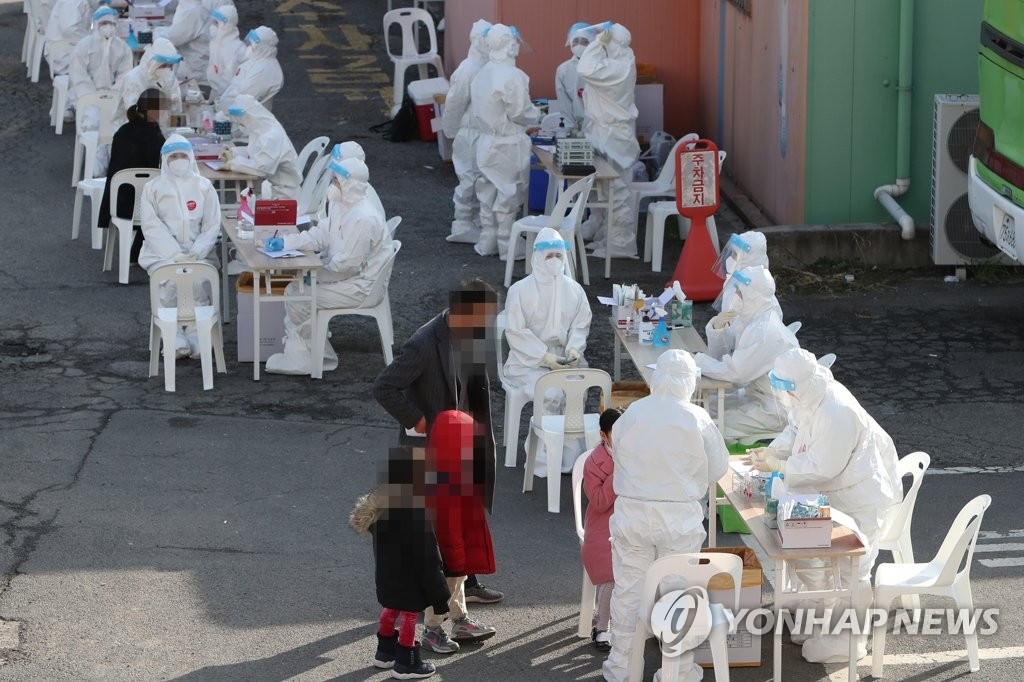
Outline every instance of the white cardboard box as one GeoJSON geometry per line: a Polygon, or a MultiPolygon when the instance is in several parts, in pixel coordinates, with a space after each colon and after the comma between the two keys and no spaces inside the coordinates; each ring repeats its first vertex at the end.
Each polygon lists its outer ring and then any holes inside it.
{"type": "MultiPolygon", "coordinates": [[[[701,552],[715,552],[739,554],[743,558],[744,566],[741,580],[740,597],[740,609],[754,609],[761,608],[763,575],[761,565],[752,549],[745,547],[702,548],[701,552]]],[[[761,665],[761,633],[753,633],[746,629],[741,621],[737,626],[736,632],[727,636],[727,643],[730,667],[749,667],[761,665]]],[[[732,598],[732,581],[728,576],[720,575],[713,578],[708,585],[709,599],[713,602],[722,604],[731,610],[734,605],[732,598]]],[[[697,664],[707,668],[714,667],[709,642],[705,641],[694,650],[694,659],[697,664]]]]}
{"type": "Polygon", "coordinates": [[[807,548],[827,548],[831,546],[832,524],[832,518],[802,518],[786,519],[778,518],[778,535],[782,549],[807,548]]]}
{"type": "Polygon", "coordinates": [[[434,96],[434,114],[435,118],[431,121],[432,128],[437,135],[438,152],[442,161],[449,162],[452,160],[452,146],[453,140],[445,135],[442,130],[441,121],[444,110],[444,94],[439,94],[434,96]]]}
{"type": "MultiPolygon", "coordinates": [[[[244,273],[238,277],[244,290],[236,291],[237,312],[235,325],[237,334],[237,357],[239,362],[253,362],[253,331],[254,327],[252,281],[250,273],[244,273]],[[249,278],[246,286],[245,276],[249,278]]],[[[283,352],[285,306],[284,301],[261,302],[260,319],[260,362],[264,362],[274,353],[283,352]]],[[[274,287],[275,294],[283,293],[283,288],[274,287]]]]}
{"type": "Polygon", "coordinates": [[[660,83],[650,83],[635,85],[635,104],[638,110],[638,117],[636,123],[636,136],[644,142],[649,142],[654,132],[664,130],[664,85],[660,83]]]}

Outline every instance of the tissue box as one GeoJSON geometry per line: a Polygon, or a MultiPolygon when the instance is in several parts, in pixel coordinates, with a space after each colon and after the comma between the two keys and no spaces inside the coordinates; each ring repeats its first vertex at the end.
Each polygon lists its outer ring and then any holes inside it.
{"type": "MultiPolygon", "coordinates": [[[[254,328],[253,305],[253,278],[251,272],[242,272],[236,280],[237,312],[236,326],[237,332],[237,362],[253,362],[253,338],[254,328]]],[[[261,301],[259,339],[260,356],[259,361],[264,362],[274,353],[283,352],[285,301],[261,301]]],[[[286,283],[276,282],[272,286],[272,294],[283,295],[286,283]]],[[[265,286],[261,279],[261,288],[265,286]]]]}

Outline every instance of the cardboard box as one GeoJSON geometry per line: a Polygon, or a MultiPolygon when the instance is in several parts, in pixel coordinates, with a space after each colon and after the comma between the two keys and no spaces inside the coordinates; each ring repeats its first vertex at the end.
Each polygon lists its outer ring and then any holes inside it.
{"type": "Polygon", "coordinates": [[[129,6],[129,19],[161,20],[165,18],[165,8],[157,4],[133,4],[129,6]]]}
{"type": "Polygon", "coordinates": [[[810,548],[827,548],[831,546],[832,524],[832,518],[803,518],[785,519],[779,518],[777,530],[781,547],[785,549],[810,548]]]}
{"type": "Polygon", "coordinates": [[[408,94],[415,107],[417,117],[420,139],[424,141],[434,141],[438,138],[431,123],[434,118],[435,95],[446,93],[450,87],[446,78],[432,78],[430,79],[418,80],[410,82],[407,87],[408,94]]]}
{"type": "Polygon", "coordinates": [[[256,226],[294,227],[297,223],[297,200],[291,199],[274,200],[260,199],[255,201],[254,218],[256,226]]]}
{"type": "MultiPolygon", "coordinates": [[[[740,590],[740,609],[756,609],[762,606],[762,588],[763,574],[761,565],[754,551],[747,547],[719,547],[702,549],[703,552],[739,554],[743,560],[743,569],[740,590]]],[[[727,641],[730,667],[752,667],[761,665],[761,635],[749,632],[740,621],[736,633],[728,635],[727,641]]],[[[724,604],[729,610],[734,607],[731,578],[723,575],[713,577],[708,586],[709,597],[712,602],[724,604]]],[[[694,650],[694,659],[696,663],[706,668],[714,667],[709,643],[705,641],[694,650]]]]}
{"type": "MultiPolygon", "coordinates": [[[[251,272],[243,272],[238,277],[236,283],[237,314],[236,318],[237,340],[237,357],[239,362],[253,362],[253,332],[254,328],[253,307],[253,278],[251,272]]],[[[261,302],[260,319],[260,362],[264,362],[274,353],[283,352],[285,306],[284,301],[261,302]]],[[[283,295],[286,283],[275,283],[272,287],[272,292],[277,295],[283,295]]]]}
{"type": "Polygon", "coordinates": [[[444,111],[445,94],[434,94],[434,119],[431,123],[432,129],[436,134],[437,138],[438,150],[439,155],[443,162],[452,162],[452,148],[453,140],[449,138],[443,133],[441,124],[444,111]]]}
{"type": "Polygon", "coordinates": [[[644,381],[613,381],[611,395],[607,405],[606,406],[603,401],[599,408],[602,413],[605,409],[616,408],[624,409],[637,400],[650,395],[650,389],[644,381]]]}

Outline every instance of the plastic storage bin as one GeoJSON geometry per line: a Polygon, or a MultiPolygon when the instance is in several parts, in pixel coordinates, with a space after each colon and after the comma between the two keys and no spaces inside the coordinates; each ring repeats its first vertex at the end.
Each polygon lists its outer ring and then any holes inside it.
{"type": "Polygon", "coordinates": [[[407,87],[407,91],[414,104],[416,112],[420,139],[424,141],[436,141],[437,135],[432,129],[431,121],[434,117],[434,96],[440,94],[446,94],[449,88],[449,81],[444,78],[431,78],[433,79],[418,80],[411,82],[407,87]]]}

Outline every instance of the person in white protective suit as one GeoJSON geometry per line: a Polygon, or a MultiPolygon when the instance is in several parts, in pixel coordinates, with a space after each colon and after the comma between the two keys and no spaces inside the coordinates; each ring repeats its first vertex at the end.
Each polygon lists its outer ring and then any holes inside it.
{"type": "Polygon", "coordinates": [[[512,226],[516,218],[528,181],[531,140],[525,131],[527,125],[537,122],[540,113],[529,97],[529,77],[514,65],[520,46],[518,30],[499,23],[487,29],[484,40],[488,50],[488,63],[483,66],[471,83],[468,125],[480,131],[476,146],[476,164],[480,174],[475,183],[480,209],[481,235],[474,248],[479,255],[488,256],[497,253],[502,260],[506,259],[512,226]]]}
{"type": "Polygon", "coordinates": [[[206,70],[206,80],[211,87],[210,100],[215,102],[221,99],[244,57],[246,48],[239,36],[237,10],[234,5],[226,4],[215,9],[210,13],[209,36],[209,59],[206,70]]]}
{"type": "Polygon", "coordinates": [[[297,154],[283,127],[273,114],[250,95],[239,95],[228,111],[234,126],[244,135],[249,136],[246,154],[235,154],[230,150],[226,153],[224,169],[244,172],[260,176],[270,181],[272,185],[272,195],[274,199],[297,199],[300,190],[302,179],[298,166],[297,154]]]}
{"type": "Polygon", "coordinates": [[[583,100],[583,89],[577,71],[577,67],[581,56],[586,48],[596,37],[595,31],[586,23],[578,22],[571,26],[567,35],[566,46],[572,51],[572,57],[559,65],[556,70],[555,77],[556,98],[560,112],[570,115],[576,123],[577,127],[582,128],[585,117],[585,112],[583,100]]]}
{"type": "Polygon", "coordinates": [[[764,267],[749,267],[735,272],[726,286],[733,286],[736,292],[728,297],[728,307],[709,321],[705,329],[708,343],[708,354],[698,353],[695,359],[704,376],[730,382],[739,389],[727,396],[724,435],[728,441],[750,442],[778,435],[786,425],[786,418],[772,390],[767,376],[776,358],[788,349],[800,347],[796,337],[784,324],[775,309],[775,281],[764,267]]]}
{"type": "MultiPolygon", "coordinates": [[[[74,104],[80,97],[96,91],[118,89],[123,78],[133,67],[133,54],[125,41],[115,35],[118,12],[109,6],[101,6],[92,15],[93,31],[79,41],[72,54],[69,69],[69,106],[74,104]]],[[[99,109],[91,106],[91,111],[82,112],[82,130],[96,130],[99,126],[99,109]]]]}
{"type": "MultiPolygon", "coordinates": [[[[633,403],[617,421],[612,435],[616,502],[609,524],[615,584],[611,600],[611,651],[602,668],[606,681],[623,682],[628,679],[627,673],[646,572],[655,560],[669,554],[699,552],[706,535],[702,499],[728,469],[728,454],[724,440],[706,410],[690,402],[697,384],[697,367],[689,352],[670,349],[659,356],[650,384],[652,394],[633,403]]],[[[701,680],[700,668],[691,664],[683,680],[701,680]]]]}
{"type": "Polygon", "coordinates": [[[46,21],[44,36],[44,55],[48,63],[51,76],[69,73],[72,54],[78,42],[88,34],[92,18],[93,8],[88,0],[56,0],[46,21]]]}
{"type": "Polygon", "coordinates": [[[452,139],[452,163],[459,182],[453,193],[454,216],[447,241],[476,244],[481,237],[480,207],[476,192],[476,182],[480,175],[476,157],[480,130],[474,127],[469,111],[472,81],[487,62],[489,56],[483,35],[493,24],[484,20],[477,20],[472,26],[470,33],[470,45],[468,54],[451,75],[442,118],[442,133],[452,139]]]}
{"type": "MultiPolygon", "coordinates": [[[[583,288],[568,274],[569,246],[553,228],[543,228],[537,235],[532,256],[532,273],[509,287],[506,304],[506,338],[509,345],[509,354],[504,365],[504,377],[509,383],[524,389],[531,400],[542,399],[546,413],[560,414],[564,412],[564,394],[540,396],[533,396],[533,388],[538,378],[550,370],[588,365],[583,357],[592,319],[590,304],[583,288]]],[[[571,472],[576,457],[586,449],[574,439],[567,439],[561,454],[561,472],[571,472]]],[[[538,445],[535,476],[547,477],[547,461],[542,443],[538,445]]]]}
{"type": "Polygon", "coordinates": [[[139,96],[148,89],[157,88],[167,99],[169,113],[180,113],[182,109],[181,91],[174,67],[182,60],[172,42],[158,37],[144,52],[138,64],[122,80],[120,91],[121,99],[120,116],[138,101],[139,96]]]}
{"type": "MultiPolygon", "coordinates": [[[[346,141],[337,144],[332,148],[331,155],[333,162],[339,162],[351,158],[357,159],[365,164],[366,160],[365,152],[361,145],[354,141],[346,141]]],[[[366,181],[366,192],[367,198],[371,203],[376,211],[386,217],[386,213],[378,194],[372,184],[366,181]]]]}
{"type": "Polygon", "coordinates": [[[182,56],[183,62],[178,74],[181,79],[193,78],[200,80],[205,78],[210,51],[209,44],[210,40],[208,28],[210,13],[199,0],[180,0],[170,25],[154,31],[154,37],[166,38],[173,44],[182,56]]]}
{"type": "Polygon", "coordinates": [[[250,95],[270,110],[270,102],[283,86],[283,73],[277,58],[278,37],[272,29],[261,26],[249,31],[246,37],[247,46],[243,58],[229,84],[221,97],[217,102],[218,111],[226,111],[240,95],[250,95]]]}
{"type": "MultiPolygon", "coordinates": [[[[328,193],[330,219],[306,231],[284,236],[284,248],[319,252],[324,268],[318,273],[317,308],[354,308],[363,304],[372,286],[382,274],[385,263],[393,252],[392,241],[387,232],[384,216],[367,197],[369,175],[366,165],[356,158],[331,163],[334,179],[328,193]]],[[[286,374],[309,374],[312,366],[311,341],[315,320],[311,319],[308,302],[286,302],[284,351],[270,356],[266,363],[266,372],[286,374]]],[[[324,372],[338,367],[338,359],[328,339],[324,348],[324,372]]],[[[292,282],[285,290],[286,297],[302,294],[302,283],[292,282]]]]}
{"type": "MultiPolygon", "coordinates": [[[[857,609],[863,611],[871,602],[870,574],[878,553],[878,539],[883,522],[891,507],[902,500],[902,485],[897,473],[897,453],[892,439],[824,365],[820,365],[812,354],[803,349],[791,349],[778,357],[769,376],[773,387],[788,407],[788,423],[784,432],[766,447],[752,451],[752,461],[761,471],[783,471],[787,490],[796,493],[822,493],[828,496],[831,507],[851,517],[865,542],[867,553],[859,559],[859,575],[851,576],[845,563],[840,564],[840,581],[848,587],[854,579],[860,581],[857,609]]],[[[843,634],[818,634],[803,641],[802,655],[808,662],[835,663],[849,660],[849,631],[843,634]]],[[[829,569],[799,573],[799,579],[810,589],[832,589],[832,575],[829,569]]],[[[850,605],[849,601],[834,600],[822,606],[833,606],[834,622],[839,619],[841,610],[850,605]]],[[[858,635],[857,656],[866,655],[866,636],[858,635]]]]}
{"type": "Polygon", "coordinates": [[[621,177],[611,183],[611,217],[602,220],[602,213],[592,213],[591,219],[602,222],[591,245],[595,256],[604,257],[607,248],[613,257],[636,257],[636,229],[635,218],[629,208],[631,195],[627,184],[632,180],[632,169],[641,152],[634,128],[638,112],[635,104],[636,64],[634,54],[630,47],[631,35],[624,25],[607,22],[594,41],[586,47],[577,64],[577,73],[584,86],[583,98],[585,111],[583,131],[597,152],[604,156],[621,177]]]}
{"type": "MultiPolygon", "coordinates": [[[[141,228],[145,238],[138,259],[139,264],[151,274],[158,266],[179,262],[206,262],[217,267],[215,248],[220,232],[220,206],[218,196],[211,182],[200,175],[191,144],[182,135],[172,134],[161,148],[161,175],[144,186],[140,200],[141,228]]],[[[199,357],[198,337],[194,325],[182,326],[176,340],[176,357],[199,357]]],[[[173,286],[165,282],[160,287],[161,305],[170,307],[176,304],[176,293],[173,286]]],[[[204,286],[196,286],[195,296],[197,304],[208,306],[211,302],[211,292],[204,286]]]]}
{"type": "MultiPolygon", "coordinates": [[[[767,254],[767,245],[765,235],[760,232],[752,230],[739,234],[732,234],[727,242],[722,248],[718,257],[712,267],[713,272],[723,279],[728,280],[735,271],[748,267],[763,267],[769,270],[769,260],[767,254]]],[[[723,286],[722,292],[712,304],[713,309],[720,312],[727,307],[725,299],[735,292],[735,286],[723,286]]],[[[773,307],[783,320],[783,313],[777,297],[773,297],[774,303],[773,307]]]]}

